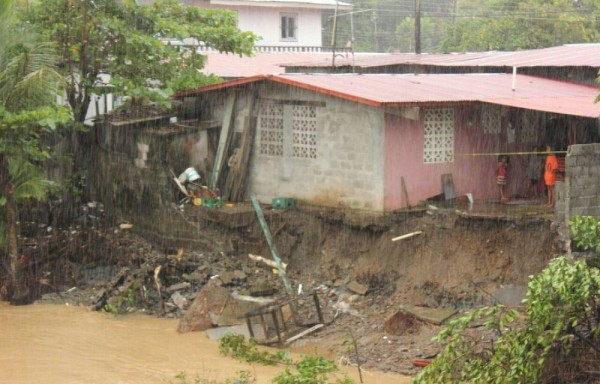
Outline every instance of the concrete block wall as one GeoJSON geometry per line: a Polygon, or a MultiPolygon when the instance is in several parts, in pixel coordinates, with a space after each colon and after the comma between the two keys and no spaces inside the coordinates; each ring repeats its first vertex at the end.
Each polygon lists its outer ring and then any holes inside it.
{"type": "Polygon", "coordinates": [[[258,150],[260,137],[259,126],[251,162],[250,186],[249,190],[255,192],[260,200],[266,202],[275,197],[295,197],[315,204],[373,210],[383,210],[383,110],[333,97],[288,87],[275,88],[271,87],[259,91],[260,97],[278,100],[303,101],[318,102],[321,106],[317,107],[317,159],[312,159],[261,155],[258,150]]]}
{"type": "Polygon", "coordinates": [[[556,209],[558,218],[560,218],[559,208],[564,209],[564,219],[567,221],[576,215],[592,216],[600,220],[600,143],[594,143],[592,144],[583,144],[573,145],[569,147],[565,162],[566,172],[564,191],[564,206],[559,202],[556,209]]]}

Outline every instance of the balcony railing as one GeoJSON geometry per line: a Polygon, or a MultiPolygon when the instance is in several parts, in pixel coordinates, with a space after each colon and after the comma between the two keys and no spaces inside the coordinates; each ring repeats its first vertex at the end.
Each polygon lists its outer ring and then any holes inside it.
{"type": "MultiPolygon", "coordinates": [[[[312,46],[283,46],[259,45],[254,47],[254,52],[263,52],[286,53],[324,53],[333,52],[332,47],[312,46]]],[[[342,47],[336,47],[334,52],[345,53],[352,53],[352,48],[342,47]]],[[[203,45],[198,45],[198,51],[203,52],[215,52],[216,50],[210,47],[207,47],[203,45]]]]}

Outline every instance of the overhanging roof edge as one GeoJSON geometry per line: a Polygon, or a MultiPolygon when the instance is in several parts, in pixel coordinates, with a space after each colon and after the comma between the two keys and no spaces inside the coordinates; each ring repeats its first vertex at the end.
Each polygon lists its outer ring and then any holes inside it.
{"type": "Polygon", "coordinates": [[[576,111],[570,108],[555,107],[551,105],[536,106],[531,104],[525,105],[520,104],[511,99],[486,99],[484,100],[479,100],[480,102],[504,106],[538,111],[543,112],[574,116],[580,117],[593,118],[593,119],[600,118],[600,104],[596,111],[591,110],[583,112],[579,110],[576,111]]]}
{"type": "Polygon", "coordinates": [[[243,85],[256,82],[263,80],[269,79],[272,75],[258,75],[249,77],[232,80],[225,81],[220,83],[203,86],[196,89],[187,90],[181,91],[176,92],[173,97],[178,98],[189,96],[195,96],[201,93],[205,92],[218,90],[227,88],[239,85],[243,85]]]}
{"type": "Polygon", "coordinates": [[[375,100],[352,95],[346,93],[335,91],[317,86],[293,80],[291,78],[274,75],[270,80],[283,84],[294,86],[303,89],[314,91],[318,93],[338,97],[347,100],[354,101],[358,103],[365,104],[370,106],[379,107],[383,105],[383,103],[379,101],[375,100]]]}

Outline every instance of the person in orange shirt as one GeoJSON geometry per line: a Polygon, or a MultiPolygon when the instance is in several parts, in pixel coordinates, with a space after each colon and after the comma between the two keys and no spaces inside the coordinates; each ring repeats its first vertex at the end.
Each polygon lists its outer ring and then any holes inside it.
{"type": "Polygon", "coordinates": [[[552,147],[548,145],[546,148],[547,155],[546,159],[545,166],[544,180],[547,187],[548,200],[546,206],[554,208],[555,203],[555,193],[554,188],[556,180],[556,172],[558,169],[558,162],[556,157],[552,151],[552,147]]]}

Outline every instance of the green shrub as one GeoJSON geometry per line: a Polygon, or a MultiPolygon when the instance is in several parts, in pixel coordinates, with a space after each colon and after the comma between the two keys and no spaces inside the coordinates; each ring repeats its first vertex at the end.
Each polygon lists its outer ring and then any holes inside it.
{"type": "Polygon", "coordinates": [[[289,360],[285,351],[278,351],[274,353],[264,350],[260,350],[257,348],[258,342],[252,338],[246,341],[244,336],[227,333],[219,341],[219,350],[222,355],[226,356],[230,355],[237,360],[249,362],[256,362],[267,365],[275,365],[279,363],[285,363],[289,360]]]}
{"type": "Polygon", "coordinates": [[[434,383],[498,383],[536,383],[540,378],[553,348],[561,348],[568,353],[571,341],[575,338],[600,349],[600,271],[596,268],[590,268],[582,261],[572,263],[562,256],[551,262],[549,266],[538,275],[531,277],[525,302],[527,306],[524,315],[502,306],[479,309],[454,320],[434,339],[445,344],[444,351],[414,380],[415,384],[434,383]],[[471,333],[473,326],[482,326],[486,332],[471,333]]]}
{"type": "MultiPolygon", "coordinates": [[[[334,362],[317,355],[311,356],[305,356],[295,365],[285,351],[278,351],[274,353],[267,351],[259,351],[257,347],[258,342],[255,339],[245,340],[244,336],[227,333],[219,341],[219,350],[222,355],[229,356],[229,355],[238,360],[249,362],[256,362],[268,365],[285,364],[286,368],[283,372],[274,378],[273,383],[278,384],[328,384],[332,374],[338,371],[338,367],[334,362]]],[[[353,384],[354,382],[346,377],[341,379],[335,378],[335,384],[353,384]]]]}
{"type": "MultiPolygon", "coordinates": [[[[335,372],[339,369],[334,362],[319,356],[313,355],[315,356],[304,356],[301,361],[296,364],[296,372],[292,371],[288,365],[285,370],[285,371],[274,378],[273,383],[278,384],[325,384],[329,383],[330,374],[335,372]]],[[[336,379],[335,384],[353,384],[352,380],[346,377],[342,379],[336,379]]]]}
{"type": "Polygon", "coordinates": [[[594,252],[595,256],[590,262],[590,265],[597,268],[600,267],[600,221],[590,216],[574,216],[569,223],[570,234],[577,247],[594,252]]]}

